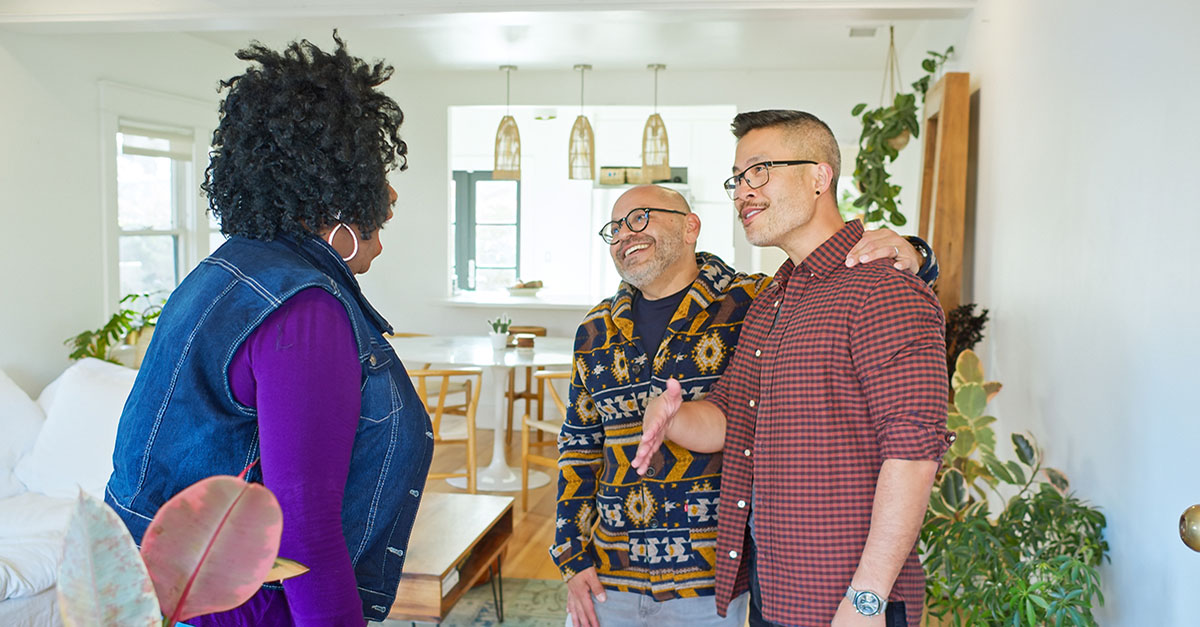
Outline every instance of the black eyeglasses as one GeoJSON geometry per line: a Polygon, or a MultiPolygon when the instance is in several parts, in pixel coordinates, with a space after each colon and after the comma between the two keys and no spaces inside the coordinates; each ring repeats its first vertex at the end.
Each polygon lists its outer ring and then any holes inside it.
{"type": "Polygon", "coordinates": [[[765,161],[749,166],[741,173],[728,178],[723,185],[731,200],[736,199],[737,186],[739,181],[744,181],[749,188],[754,189],[760,188],[769,181],[769,168],[776,167],[809,164],[815,164],[819,162],[808,160],[786,160],[784,161],[765,161]]]}
{"type": "Polygon", "coordinates": [[[598,233],[607,244],[614,244],[623,224],[627,227],[630,232],[640,232],[646,229],[649,222],[649,213],[654,212],[659,212],[688,215],[683,211],[659,208],[642,207],[632,209],[624,218],[608,222],[598,233]]]}

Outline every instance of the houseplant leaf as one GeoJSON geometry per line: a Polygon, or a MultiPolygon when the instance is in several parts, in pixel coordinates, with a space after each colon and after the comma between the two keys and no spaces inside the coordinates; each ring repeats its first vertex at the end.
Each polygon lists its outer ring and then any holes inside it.
{"type": "Polygon", "coordinates": [[[986,406],[986,393],[980,383],[968,382],[956,390],[954,399],[955,405],[959,412],[969,419],[973,420],[981,416],[986,406]]]}
{"type": "Polygon", "coordinates": [[[960,375],[966,382],[983,383],[983,372],[981,363],[977,355],[972,350],[964,350],[959,356],[956,365],[956,373],[960,375]]]}
{"type": "Polygon", "coordinates": [[[956,510],[960,509],[967,500],[966,483],[961,473],[955,469],[949,469],[944,475],[941,482],[940,493],[946,505],[952,509],[956,510]]]}
{"type": "Polygon", "coordinates": [[[280,582],[300,575],[309,572],[309,568],[299,562],[284,558],[277,557],[274,562],[272,567],[266,576],[265,581],[272,582],[280,582]]]}
{"type": "Polygon", "coordinates": [[[1014,433],[1012,439],[1016,453],[1021,462],[1029,466],[1034,466],[1035,452],[1033,447],[1023,435],[1014,433]]]}
{"type": "Polygon", "coordinates": [[[80,490],[65,536],[63,558],[59,568],[57,584],[58,601],[64,624],[68,627],[90,625],[158,625],[161,621],[161,615],[150,576],[126,527],[117,515],[103,502],[80,490]]]}
{"type": "Polygon", "coordinates": [[[143,537],[142,554],[149,569],[160,604],[169,624],[196,616],[235,608],[253,596],[267,577],[276,559],[282,530],[282,512],[273,494],[264,487],[232,476],[215,476],[204,479],[181,491],[160,508],[143,537]]]}

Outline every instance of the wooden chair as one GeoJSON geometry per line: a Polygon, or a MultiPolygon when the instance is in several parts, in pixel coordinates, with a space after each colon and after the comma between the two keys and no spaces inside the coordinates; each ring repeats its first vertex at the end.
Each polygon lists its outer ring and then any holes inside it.
{"type": "MultiPolygon", "coordinates": [[[[536,402],[539,421],[543,417],[542,408],[544,400],[543,382],[533,380],[534,371],[542,371],[543,367],[527,367],[519,369],[514,368],[508,376],[506,397],[507,403],[507,425],[506,440],[507,444],[512,444],[514,416],[516,412],[516,405],[518,401],[524,400],[524,414],[530,414],[532,404],[536,402]],[[516,390],[516,380],[521,371],[524,375],[524,389],[516,390]]],[[[530,334],[544,338],[547,334],[546,327],[536,326],[509,325],[509,335],[514,336],[518,334],[530,334]]],[[[538,442],[542,440],[541,432],[538,433],[538,442]]]]}
{"type": "Polygon", "coordinates": [[[528,506],[528,497],[529,467],[531,463],[557,471],[558,466],[557,439],[566,416],[566,405],[553,384],[554,381],[570,381],[572,371],[540,371],[533,374],[539,390],[545,389],[557,410],[556,415],[550,419],[533,418],[528,412],[523,416],[521,429],[522,463],[521,475],[522,483],[521,501],[522,511],[526,511],[528,506]],[[541,449],[549,446],[556,447],[553,456],[531,453],[532,449],[541,449]],[[546,441],[533,442],[531,436],[533,432],[549,434],[550,438],[546,441]]]}
{"type": "MultiPolygon", "coordinates": [[[[461,402],[453,403],[447,403],[443,410],[444,414],[451,415],[466,416],[468,401],[470,394],[470,389],[466,381],[458,381],[453,384],[448,391],[449,394],[456,395],[461,394],[462,398],[461,402]]],[[[385,338],[404,338],[429,337],[431,334],[410,332],[393,332],[395,333],[385,334],[385,338]]],[[[432,368],[432,363],[425,363],[419,368],[423,370],[428,370],[432,368]]],[[[426,395],[422,393],[423,399],[426,395]]]]}
{"type": "Polygon", "coordinates": [[[432,422],[435,445],[462,443],[466,445],[466,471],[457,473],[429,473],[428,478],[439,479],[465,476],[467,492],[476,494],[476,416],[482,379],[482,368],[459,368],[455,369],[412,369],[407,373],[412,378],[430,416],[432,422]],[[465,387],[466,393],[465,411],[462,416],[449,414],[447,398],[461,387],[465,387]]]}

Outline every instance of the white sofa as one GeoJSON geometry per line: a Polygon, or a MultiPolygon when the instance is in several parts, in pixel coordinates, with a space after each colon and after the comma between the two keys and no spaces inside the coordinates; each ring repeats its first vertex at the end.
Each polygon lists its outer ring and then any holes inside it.
{"type": "Polygon", "coordinates": [[[33,401],[0,370],[0,625],[7,627],[61,626],[54,585],[61,555],[63,535],[75,499],[80,488],[102,499],[104,487],[112,470],[111,458],[120,414],[137,372],[133,370],[91,358],[74,363],[33,401]]]}

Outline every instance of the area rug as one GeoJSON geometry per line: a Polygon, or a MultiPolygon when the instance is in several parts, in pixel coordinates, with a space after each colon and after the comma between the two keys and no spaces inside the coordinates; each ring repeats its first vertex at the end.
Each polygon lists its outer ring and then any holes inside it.
{"type": "MultiPolygon", "coordinates": [[[[505,578],[503,586],[504,622],[500,623],[496,615],[491,587],[486,580],[466,593],[456,604],[441,625],[447,627],[563,627],[566,619],[566,589],[564,581],[556,581],[505,578]]],[[[406,627],[415,623],[405,621],[389,620],[382,623],[382,627],[406,627]]],[[[419,622],[415,625],[425,626],[429,624],[419,622]]]]}

